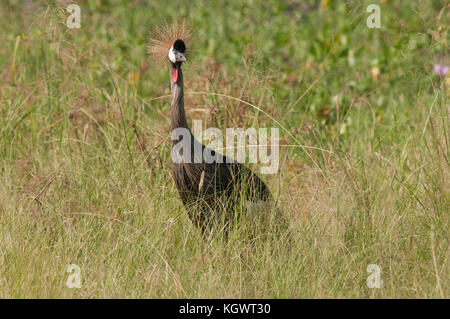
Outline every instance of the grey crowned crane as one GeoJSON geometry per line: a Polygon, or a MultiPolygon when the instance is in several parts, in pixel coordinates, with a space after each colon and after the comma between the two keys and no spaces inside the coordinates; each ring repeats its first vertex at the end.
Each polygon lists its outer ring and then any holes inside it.
{"type": "Polygon", "coordinates": [[[183,79],[182,65],[186,60],[186,46],[181,36],[183,36],[184,23],[181,28],[177,28],[167,31],[159,31],[163,36],[163,41],[151,39],[151,53],[161,51],[161,46],[167,43],[170,38],[176,37],[166,52],[170,65],[171,105],[171,130],[184,129],[187,133],[182,136],[172,137],[172,147],[181,142],[189,146],[190,154],[186,158],[186,154],[178,154],[185,159],[189,157],[188,161],[174,161],[173,151],[171,173],[182,201],[192,222],[201,229],[203,234],[211,226],[220,221],[229,226],[238,211],[244,211],[235,208],[244,203],[241,208],[255,203],[268,202],[271,198],[270,191],[264,182],[253,172],[248,168],[221,154],[217,153],[203,145],[193,136],[188,126],[184,104],[183,79]],[[205,149],[214,158],[204,161],[205,149]]]}

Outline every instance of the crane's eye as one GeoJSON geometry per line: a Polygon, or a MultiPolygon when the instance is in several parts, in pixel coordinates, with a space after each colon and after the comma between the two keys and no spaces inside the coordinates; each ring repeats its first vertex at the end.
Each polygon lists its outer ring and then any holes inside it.
{"type": "Polygon", "coordinates": [[[174,42],[173,47],[173,48],[179,52],[184,54],[186,50],[186,47],[184,41],[180,40],[182,39],[178,39],[174,42]]]}

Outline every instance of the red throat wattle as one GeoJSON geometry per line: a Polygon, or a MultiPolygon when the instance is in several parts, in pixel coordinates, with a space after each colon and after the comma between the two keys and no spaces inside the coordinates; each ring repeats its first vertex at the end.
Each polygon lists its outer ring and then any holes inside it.
{"type": "Polygon", "coordinates": [[[177,83],[178,77],[178,67],[174,67],[172,70],[172,79],[174,83],[177,83]]]}

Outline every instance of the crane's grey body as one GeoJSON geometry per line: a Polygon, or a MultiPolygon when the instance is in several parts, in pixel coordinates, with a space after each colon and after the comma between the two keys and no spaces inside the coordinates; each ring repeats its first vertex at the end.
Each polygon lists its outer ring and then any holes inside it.
{"type": "MultiPolygon", "coordinates": [[[[216,160],[207,163],[202,159],[206,147],[196,140],[188,128],[184,106],[183,79],[181,68],[181,62],[171,63],[173,73],[176,67],[177,77],[176,83],[171,76],[171,126],[172,130],[183,128],[187,129],[191,152],[190,161],[178,163],[172,160],[172,175],[181,198],[193,223],[199,227],[204,232],[209,225],[221,220],[229,224],[236,212],[235,208],[237,204],[247,201],[255,202],[266,201],[270,198],[269,190],[262,180],[249,169],[242,165],[233,161],[221,154],[217,154],[213,151],[208,149],[216,160]]],[[[172,140],[173,146],[183,140],[179,138],[172,140]]]]}

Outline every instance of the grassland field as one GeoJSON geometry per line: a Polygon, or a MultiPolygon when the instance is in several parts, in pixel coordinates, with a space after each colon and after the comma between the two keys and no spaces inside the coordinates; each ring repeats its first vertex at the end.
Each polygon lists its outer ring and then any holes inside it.
{"type": "Polygon", "coordinates": [[[67,23],[69,1],[4,1],[0,5],[0,248],[0,298],[448,298],[450,294],[449,228],[450,196],[450,156],[449,113],[450,77],[434,73],[434,64],[449,65],[449,2],[444,0],[412,1],[255,0],[167,1],[80,1],[81,28],[70,29],[67,23]],[[273,225],[249,240],[247,232],[253,221],[243,218],[225,241],[219,237],[205,242],[188,217],[170,175],[170,107],[169,66],[156,66],[147,53],[148,38],[154,28],[177,18],[184,18],[195,29],[184,68],[187,120],[201,119],[207,127],[279,128],[281,149],[278,173],[261,177],[268,185],[289,226],[289,240],[273,225]],[[372,3],[379,4],[381,28],[367,27],[367,6],[372,3]],[[81,288],[68,288],[69,264],[78,265],[81,288]],[[367,281],[372,263],[380,270],[381,288],[369,288],[367,281]]]}

